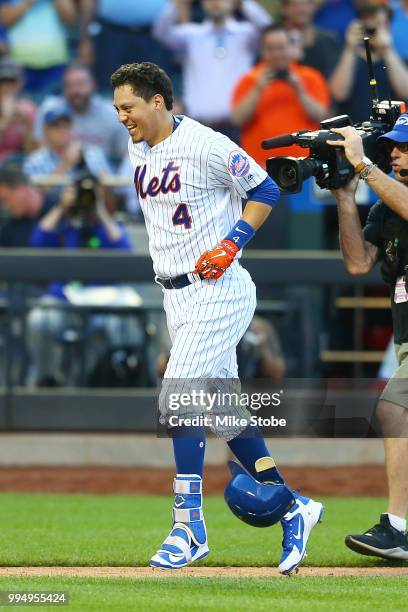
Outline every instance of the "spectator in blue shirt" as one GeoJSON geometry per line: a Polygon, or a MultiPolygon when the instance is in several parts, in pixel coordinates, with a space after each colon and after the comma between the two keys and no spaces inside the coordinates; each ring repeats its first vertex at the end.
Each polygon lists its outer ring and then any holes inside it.
{"type": "Polygon", "coordinates": [[[91,174],[97,177],[113,174],[111,168],[101,148],[91,145],[81,145],[74,135],[72,117],[71,113],[66,106],[56,107],[48,110],[44,116],[44,139],[43,146],[29,155],[24,162],[24,172],[31,178],[46,175],[60,175],[73,177],[77,167],[83,157],[91,174]]]}
{"type": "Polygon", "coordinates": [[[347,31],[345,45],[339,61],[330,79],[330,87],[333,99],[337,102],[339,114],[345,114],[349,115],[353,123],[364,121],[368,118],[372,94],[369,83],[366,58],[363,38],[369,32],[370,44],[373,66],[377,82],[380,100],[387,99],[389,95],[394,100],[406,100],[408,96],[408,68],[395,50],[390,28],[392,9],[386,4],[381,4],[368,1],[361,5],[359,11],[360,19],[352,22],[347,31]],[[385,65],[387,70],[382,70],[385,65]]]}
{"type": "Polygon", "coordinates": [[[394,41],[395,48],[398,54],[407,62],[408,58],[408,0],[400,0],[399,5],[394,8],[394,12],[391,27],[392,36],[394,41]]]}
{"type": "Polygon", "coordinates": [[[358,4],[361,4],[361,0],[333,0],[316,0],[316,6],[320,6],[319,7],[315,15],[314,21],[317,26],[337,34],[340,39],[343,40],[347,29],[352,20],[357,18],[357,8],[358,4]]]}
{"type": "Polygon", "coordinates": [[[117,0],[89,0],[90,7],[89,18],[90,22],[85,30],[81,46],[81,57],[94,57],[93,69],[100,90],[111,91],[110,78],[111,74],[122,64],[134,62],[152,61],[158,64],[168,72],[171,66],[168,52],[156,41],[151,37],[151,28],[155,18],[166,6],[168,0],[121,0],[119,4],[117,0]],[[87,44],[89,51],[83,52],[87,44]]]}
{"type": "Polygon", "coordinates": [[[77,8],[75,0],[0,0],[0,20],[7,29],[7,35],[11,57],[19,64],[25,68],[25,91],[33,95],[40,96],[59,86],[64,66],[68,63],[68,52],[65,25],[74,24],[77,19],[77,8]]]}
{"type": "Polygon", "coordinates": [[[114,161],[122,159],[124,153],[128,158],[127,147],[129,135],[126,129],[118,122],[116,113],[110,100],[105,99],[95,92],[95,82],[89,67],[79,64],[72,64],[65,70],[63,78],[63,91],[61,96],[48,96],[42,103],[35,123],[33,137],[36,142],[41,142],[43,138],[43,130],[44,116],[48,111],[56,107],[60,108],[64,106],[68,109],[72,117],[74,135],[79,142],[84,145],[93,145],[101,148],[107,158],[114,161]]]}

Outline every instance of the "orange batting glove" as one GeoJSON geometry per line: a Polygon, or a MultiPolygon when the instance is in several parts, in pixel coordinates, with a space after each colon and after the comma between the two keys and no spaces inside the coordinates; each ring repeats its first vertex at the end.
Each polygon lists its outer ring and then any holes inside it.
{"type": "Polygon", "coordinates": [[[206,251],[202,254],[196,263],[193,273],[199,274],[202,278],[209,279],[216,279],[220,278],[231,264],[239,250],[235,243],[229,240],[222,240],[214,249],[206,251]]]}

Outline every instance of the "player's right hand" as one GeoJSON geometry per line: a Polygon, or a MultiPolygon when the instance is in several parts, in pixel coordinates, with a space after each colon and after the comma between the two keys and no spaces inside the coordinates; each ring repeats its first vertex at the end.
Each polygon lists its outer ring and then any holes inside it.
{"type": "Polygon", "coordinates": [[[235,243],[229,240],[223,240],[213,249],[204,252],[200,257],[197,262],[193,273],[198,274],[203,278],[208,279],[219,279],[225,271],[231,264],[235,256],[239,250],[235,243]]]}

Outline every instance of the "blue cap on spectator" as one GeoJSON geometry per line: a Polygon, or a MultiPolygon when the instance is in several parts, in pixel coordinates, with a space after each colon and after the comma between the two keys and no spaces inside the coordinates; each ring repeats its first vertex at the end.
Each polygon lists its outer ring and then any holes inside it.
{"type": "Polygon", "coordinates": [[[48,125],[53,124],[57,122],[62,119],[72,120],[72,115],[69,109],[65,106],[59,106],[61,107],[52,108],[47,111],[44,116],[44,123],[48,125]]]}
{"type": "Polygon", "coordinates": [[[394,125],[393,129],[378,138],[377,141],[390,140],[397,142],[408,142],[408,113],[402,113],[394,125]]]}

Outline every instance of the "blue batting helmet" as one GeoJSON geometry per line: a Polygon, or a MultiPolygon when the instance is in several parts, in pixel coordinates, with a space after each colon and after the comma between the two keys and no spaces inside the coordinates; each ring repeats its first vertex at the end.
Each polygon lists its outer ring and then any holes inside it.
{"type": "Polygon", "coordinates": [[[286,513],[292,504],[295,498],[294,494],[288,486],[284,484],[265,484],[258,481],[233,460],[228,463],[232,474],[232,478],[225,488],[224,497],[227,504],[231,510],[237,517],[251,526],[260,527],[268,527],[278,522],[286,513]]]}

